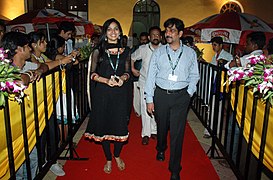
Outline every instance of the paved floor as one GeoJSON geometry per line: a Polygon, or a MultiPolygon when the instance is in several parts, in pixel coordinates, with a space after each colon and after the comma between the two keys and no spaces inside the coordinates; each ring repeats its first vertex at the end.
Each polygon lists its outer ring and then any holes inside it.
{"type": "MultiPolygon", "coordinates": [[[[207,139],[203,138],[203,133],[204,129],[203,126],[195,115],[192,111],[190,111],[188,117],[188,121],[191,127],[200,143],[206,153],[208,151],[210,147],[211,139],[207,139]]],[[[219,159],[211,159],[211,161],[213,165],[221,180],[235,180],[236,178],[234,174],[230,168],[224,166],[219,163],[219,159]]],[[[74,142],[78,142],[82,136],[83,132],[84,133],[88,120],[86,119],[77,133],[74,138],[74,142]]],[[[50,170],[45,177],[44,179],[47,180],[52,180],[56,179],[56,177],[50,170]]],[[[60,165],[61,164],[63,164],[66,162],[64,161],[59,160],[60,165]]]]}
{"type": "MultiPolygon", "coordinates": [[[[195,115],[192,110],[191,112],[190,110],[188,117],[188,121],[198,140],[203,148],[205,152],[208,152],[211,142],[211,138],[209,139],[203,138],[204,128],[200,121],[195,115]]],[[[230,168],[222,165],[219,162],[219,160],[220,159],[210,159],[212,164],[217,172],[220,179],[223,180],[234,180],[238,179],[236,177],[230,168]]],[[[223,161],[223,159],[220,160],[221,161],[223,161]]]]}

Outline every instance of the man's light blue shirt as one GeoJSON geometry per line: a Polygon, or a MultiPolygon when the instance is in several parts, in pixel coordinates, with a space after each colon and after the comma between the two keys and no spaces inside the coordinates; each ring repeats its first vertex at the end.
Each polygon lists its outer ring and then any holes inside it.
{"type": "Polygon", "coordinates": [[[199,79],[199,73],[197,60],[197,56],[195,52],[192,48],[182,45],[182,42],[180,40],[180,48],[175,51],[170,48],[169,44],[161,46],[154,51],[151,58],[148,71],[146,83],[145,85],[146,103],[153,103],[154,90],[156,85],[163,89],[170,90],[175,90],[182,89],[188,86],[187,91],[191,97],[196,90],[196,85],[199,79]],[[182,50],[182,55],[179,60],[177,66],[174,71],[174,73],[177,77],[176,81],[169,80],[169,75],[172,74],[172,69],[169,61],[167,52],[168,51],[174,66],[182,50]]]}

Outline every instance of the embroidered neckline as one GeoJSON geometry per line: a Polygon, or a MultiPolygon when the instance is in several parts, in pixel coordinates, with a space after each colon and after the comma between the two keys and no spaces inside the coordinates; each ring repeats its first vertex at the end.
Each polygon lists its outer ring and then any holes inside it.
{"type": "Polygon", "coordinates": [[[42,55],[39,57],[37,57],[33,52],[32,54],[33,56],[37,61],[41,62],[45,62],[45,61],[42,55]]]}

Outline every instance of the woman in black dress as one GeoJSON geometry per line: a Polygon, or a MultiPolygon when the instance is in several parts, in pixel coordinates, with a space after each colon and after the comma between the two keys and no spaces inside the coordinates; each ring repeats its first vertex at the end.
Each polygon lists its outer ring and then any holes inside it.
{"type": "Polygon", "coordinates": [[[124,141],[127,141],[129,133],[128,132],[127,122],[128,110],[128,87],[126,84],[129,78],[130,60],[130,51],[128,47],[122,47],[122,30],[119,22],[115,19],[111,18],[104,23],[102,33],[99,44],[92,53],[91,74],[92,83],[95,83],[92,94],[92,116],[88,124],[85,137],[99,141],[102,143],[103,150],[106,157],[107,162],[104,167],[104,173],[111,173],[112,167],[112,154],[110,150],[110,142],[114,142],[114,157],[120,171],[125,169],[125,164],[120,156],[124,141]]]}

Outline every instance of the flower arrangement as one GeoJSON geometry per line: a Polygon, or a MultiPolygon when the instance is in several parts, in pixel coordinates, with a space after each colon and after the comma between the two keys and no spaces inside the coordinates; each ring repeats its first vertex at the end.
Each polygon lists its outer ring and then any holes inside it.
{"type": "Polygon", "coordinates": [[[20,83],[21,78],[20,73],[20,69],[12,65],[11,64],[11,60],[6,59],[7,57],[6,53],[8,52],[3,49],[4,48],[0,48],[0,108],[4,107],[5,105],[5,97],[7,97],[11,100],[14,100],[20,103],[22,102],[22,98],[24,97],[24,91],[27,87],[20,83]]]}
{"type": "Polygon", "coordinates": [[[81,58],[80,57],[81,60],[88,59],[90,55],[94,48],[94,45],[90,43],[87,43],[86,45],[81,48],[80,49],[80,56],[81,58]]]}
{"type": "Polygon", "coordinates": [[[233,68],[228,71],[228,77],[229,75],[228,81],[229,85],[232,82],[236,81],[245,80],[246,82],[245,86],[248,86],[253,88],[253,92],[259,92],[263,101],[266,101],[268,98],[270,103],[273,107],[273,66],[271,62],[272,60],[263,55],[253,55],[249,57],[248,56],[249,63],[246,68],[242,67],[239,67],[233,68]]]}

